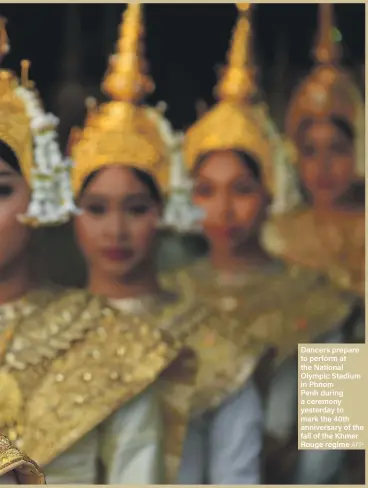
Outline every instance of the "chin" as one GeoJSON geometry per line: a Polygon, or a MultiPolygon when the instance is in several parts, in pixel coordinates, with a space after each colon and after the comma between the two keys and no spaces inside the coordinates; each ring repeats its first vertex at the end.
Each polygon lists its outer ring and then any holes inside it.
{"type": "Polygon", "coordinates": [[[113,281],[123,281],[130,275],[132,271],[135,267],[133,263],[119,263],[113,262],[115,263],[104,264],[101,269],[105,275],[110,277],[113,281]]]}
{"type": "Polygon", "coordinates": [[[314,199],[316,201],[322,202],[325,204],[333,204],[335,203],[337,199],[334,195],[329,192],[319,192],[315,194],[314,199]]]}

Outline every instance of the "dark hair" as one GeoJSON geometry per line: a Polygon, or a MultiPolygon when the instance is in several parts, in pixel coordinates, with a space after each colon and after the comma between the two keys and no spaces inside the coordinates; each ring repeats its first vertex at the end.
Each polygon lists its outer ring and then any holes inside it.
{"type": "MultiPolygon", "coordinates": [[[[148,173],[140,169],[132,167],[128,169],[130,169],[140,182],[148,188],[150,196],[154,202],[160,205],[162,204],[162,196],[158,186],[156,182],[152,176],[148,173]]],[[[101,169],[93,172],[87,177],[83,183],[80,193],[80,196],[84,192],[87,187],[94,179],[101,170],[101,169]]]]}
{"type": "MultiPolygon", "coordinates": [[[[227,151],[237,156],[241,161],[250,171],[252,175],[258,182],[262,183],[262,177],[261,173],[260,166],[256,160],[251,156],[247,153],[243,151],[235,149],[227,151]]],[[[205,161],[209,157],[218,151],[210,151],[206,153],[199,156],[194,166],[193,174],[195,175],[198,171],[200,167],[205,161]]]]}
{"type": "MultiPolygon", "coordinates": [[[[351,142],[353,142],[355,138],[355,132],[353,127],[345,120],[339,117],[335,116],[330,116],[327,120],[331,123],[351,142]]],[[[297,131],[296,135],[298,141],[303,137],[305,133],[315,122],[313,118],[308,118],[303,121],[300,125],[297,131]]]]}
{"type": "Polygon", "coordinates": [[[19,162],[17,157],[15,153],[12,149],[8,144],[1,140],[0,141],[0,158],[5,162],[14,170],[19,173],[21,173],[21,170],[19,162]]]}
{"type": "Polygon", "coordinates": [[[155,203],[161,205],[163,200],[161,192],[154,178],[148,173],[142,170],[136,168],[132,168],[133,173],[134,173],[138,180],[148,188],[150,196],[155,203]]]}
{"type": "Polygon", "coordinates": [[[350,124],[345,120],[342,119],[338,117],[333,116],[329,118],[335,127],[337,127],[352,143],[355,139],[355,133],[354,129],[351,124],[350,124]]]}

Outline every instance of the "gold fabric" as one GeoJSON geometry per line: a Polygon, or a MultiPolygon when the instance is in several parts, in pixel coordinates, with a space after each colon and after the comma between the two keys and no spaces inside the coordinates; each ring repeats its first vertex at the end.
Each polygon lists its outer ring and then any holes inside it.
{"type": "MultiPolygon", "coordinates": [[[[164,435],[166,475],[168,482],[175,483],[181,460],[183,443],[187,433],[187,427],[193,400],[193,393],[196,388],[197,359],[192,348],[187,344],[182,353],[164,372],[157,383],[158,391],[164,413],[165,425],[164,435]]],[[[195,330],[207,321],[208,311],[199,304],[195,303],[193,291],[187,280],[178,278],[176,282],[178,286],[172,291],[166,291],[172,283],[163,283],[164,287],[163,292],[155,296],[151,296],[134,299],[109,300],[110,305],[120,311],[123,316],[133,317],[137,320],[150,321],[154,329],[161,330],[164,334],[168,333],[181,342],[186,343],[186,338],[191,336],[195,330]],[[172,317],[172,310],[176,310],[177,318],[172,317]]]]}
{"type": "Polygon", "coordinates": [[[339,287],[355,292],[364,298],[365,284],[365,216],[363,211],[347,212],[332,212],[327,215],[320,214],[312,208],[305,207],[285,215],[276,216],[265,226],[264,238],[265,244],[269,251],[292,262],[318,270],[328,275],[331,280],[339,287]]]}
{"type": "MultiPolygon", "coordinates": [[[[108,306],[104,299],[92,296],[88,292],[74,290],[64,291],[39,290],[18,303],[0,307],[0,349],[3,353],[0,359],[0,428],[17,446],[23,449],[43,467],[66,450],[132,398],[140,393],[160,375],[175,359],[183,366],[178,369],[189,384],[194,374],[193,363],[188,364],[186,354],[182,363],[180,357],[182,347],[178,338],[158,329],[157,323],[184,323],[195,325],[198,315],[185,298],[177,301],[153,317],[142,317],[124,314],[108,306]]],[[[162,391],[169,391],[170,376],[165,373],[162,381],[167,383],[162,391]]],[[[173,382],[177,381],[177,375],[172,375],[173,382]]],[[[184,326],[179,328],[184,335],[184,326]]]]}
{"type": "Polygon", "coordinates": [[[197,352],[199,359],[196,393],[194,397],[194,412],[199,413],[219,404],[230,394],[238,389],[253,372],[261,356],[269,345],[277,350],[276,364],[279,364],[296,351],[298,343],[308,342],[336,327],[349,316],[357,298],[335,288],[317,272],[295,265],[289,265],[276,261],[265,267],[255,268],[243,275],[239,275],[228,281],[215,272],[207,260],[202,260],[175,274],[163,277],[173,283],[181,274],[190,283],[196,296],[200,297],[210,310],[207,321],[202,323],[188,338],[187,344],[197,352]]]}
{"type": "Polygon", "coordinates": [[[209,152],[219,150],[237,150],[245,152],[254,158],[260,165],[266,186],[271,193],[273,192],[273,173],[270,143],[264,128],[257,116],[252,98],[256,92],[256,88],[253,71],[250,61],[249,47],[251,32],[249,17],[250,4],[238,4],[239,17],[235,27],[228,55],[228,64],[225,68],[216,90],[219,100],[217,104],[200,118],[187,132],[184,142],[184,155],[188,171],[192,170],[198,158],[209,152]]]}
{"type": "Polygon", "coordinates": [[[117,44],[117,52],[110,61],[110,67],[102,84],[103,89],[113,100],[104,104],[89,113],[83,130],[78,132],[74,131],[70,143],[71,156],[74,162],[72,173],[72,182],[75,195],[78,195],[86,178],[95,171],[110,165],[122,165],[138,168],[154,175],[163,189],[167,188],[169,173],[169,151],[165,144],[155,123],[141,104],[144,97],[153,91],[154,87],[153,83],[146,73],[146,63],[143,57],[142,49],[143,41],[142,5],[138,3],[132,3],[127,6],[120,29],[120,37],[117,44]]]}
{"type": "Polygon", "coordinates": [[[45,484],[45,478],[37,464],[12,445],[7,438],[0,434],[0,477],[10,472],[14,472],[15,477],[19,484],[45,484]]]}
{"type": "MultiPolygon", "coordinates": [[[[238,322],[231,321],[223,314],[219,314],[216,301],[212,302],[210,297],[202,287],[198,286],[196,270],[197,266],[171,273],[166,273],[161,276],[162,283],[171,289],[181,291],[184,287],[192,290],[193,295],[201,298],[204,319],[200,320],[186,336],[186,345],[197,353],[198,371],[196,379],[195,391],[192,401],[192,416],[196,416],[216,407],[243,386],[246,381],[250,378],[267,347],[267,341],[249,333],[239,326],[238,322]]],[[[178,332],[183,328],[172,322],[171,326],[178,332]]]]}

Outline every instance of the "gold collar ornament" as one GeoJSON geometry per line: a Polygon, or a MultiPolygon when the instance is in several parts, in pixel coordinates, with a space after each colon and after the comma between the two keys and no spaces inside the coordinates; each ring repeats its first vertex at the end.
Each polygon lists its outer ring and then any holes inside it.
{"type": "MultiPolygon", "coordinates": [[[[69,164],[61,155],[57,142],[56,128],[58,124],[58,120],[53,114],[45,112],[40,99],[34,87],[34,83],[28,80],[29,60],[22,60],[21,65],[21,78],[20,82],[14,73],[4,69],[0,69],[0,140],[7,144],[15,154],[19,162],[21,171],[32,191],[30,204],[25,214],[18,217],[20,221],[30,226],[53,225],[61,223],[69,219],[70,215],[76,211],[73,201],[69,176],[69,164]]],[[[0,62],[10,50],[6,28],[6,18],[0,18],[0,62]]]]}
{"type": "Polygon", "coordinates": [[[110,65],[102,85],[103,91],[113,99],[93,109],[86,118],[84,129],[73,133],[74,141],[71,142],[71,157],[73,161],[72,176],[72,184],[75,196],[78,196],[85,180],[93,172],[111,165],[123,165],[140,169],[153,175],[163,190],[167,188],[169,173],[169,151],[155,122],[142,104],[144,98],[154,91],[154,84],[147,72],[147,64],[143,56],[143,25],[142,4],[132,3],[127,5],[120,28],[120,36],[117,43],[117,53],[110,59],[110,65]]]}
{"type": "Polygon", "coordinates": [[[10,472],[14,473],[15,477],[19,484],[31,484],[35,485],[40,484],[46,484],[44,476],[37,464],[12,445],[6,437],[0,434],[0,477],[5,475],[10,472]]]}
{"type": "Polygon", "coordinates": [[[358,88],[348,73],[341,65],[341,52],[339,44],[334,41],[334,33],[336,29],[333,17],[333,3],[320,3],[319,8],[319,25],[316,43],[313,53],[315,65],[309,74],[302,82],[295,92],[291,99],[286,119],[286,131],[290,138],[295,141],[300,127],[303,121],[309,119],[315,119],[324,120],[334,116],[344,120],[354,129],[356,142],[356,177],[365,176],[365,148],[364,144],[365,138],[365,118],[363,98],[358,88]]]}
{"type": "Polygon", "coordinates": [[[209,152],[219,150],[239,150],[251,155],[260,166],[264,182],[269,192],[273,195],[274,171],[272,160],[272,149],[264,125],[260,120],[258,106],[254,99],[257,90],[250,58],[251,27],[249,17],[251,4],[243,3],[237,5],[239,16],[234,31],[228,55],[228,64],[225,68],[216,89],[219,102],[199,119],[187,132],[184,143],[184,155],[187,168],[189,172],[193,169],[199,157],[209,152]]]}

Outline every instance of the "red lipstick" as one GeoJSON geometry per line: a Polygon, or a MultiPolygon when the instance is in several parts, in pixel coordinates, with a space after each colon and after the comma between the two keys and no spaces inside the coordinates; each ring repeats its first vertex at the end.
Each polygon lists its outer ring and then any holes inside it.
{"type": "Polygon", "coordinates": [[[334,181],[328,178],[320,178],[317,180],[317,184],[318,188],[325,190],[329,190],[333,188],[335,185],[334,186],[334,181]]]}
{"type": "Polygon", "coordinates": [[[210,226],[208,230],[215,236],[219,238],[226,239],[231,239],[235,237],[237,233],[238,229],[237,227],[233,226],[210,226]]]}
{"type": "Polygon", "coordinates": [[[108,259],[112,261],[124,261],[129,259],[133,256],[133,252],[131,249],[113,248],[107,248],[102,251],[102,254],[108,259]]]}

